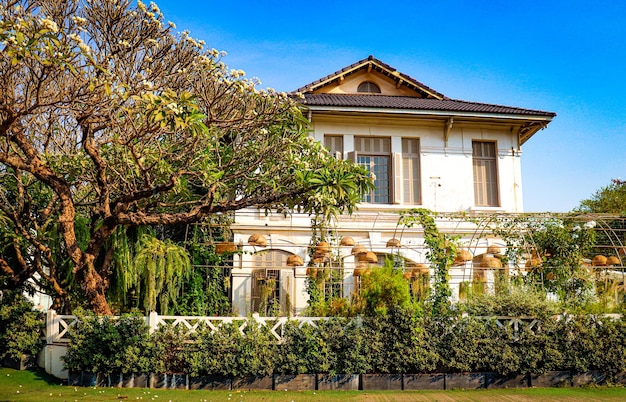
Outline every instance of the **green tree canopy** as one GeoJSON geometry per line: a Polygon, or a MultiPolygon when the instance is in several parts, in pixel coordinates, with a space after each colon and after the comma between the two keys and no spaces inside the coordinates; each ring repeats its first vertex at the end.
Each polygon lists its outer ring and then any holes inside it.
{"type": "Polygon", "coordinates": [[[293,98],[270,90],[258,90],[258,80],[246,78],[241,70],[230,70],[222,60],[224,54],[189,36],[189,32],[175,33],[174,24],[166,22],[156,4],[132,6],[130,0],[111,1],[45,0],[0,0],[0,231],[0,268],[11,286],[20,286],[32,277],[62,298],[67,298],[67,282],[77,282],[91,309],[98,313],[111,313],[104,295],[111,279],[110,252],[103,247],[118,226],[191,224],[215,213],[239,210],[251,206],[326,215],[345,210],[351,211],[372,183],[366,171],[349,162],[336,160],[307,135],[307,122],[293,98]]]}
{"type": "Polygon", "coordinates": [[[597,213],[608,213],[624,215],[626,214],[626,182],[617,179],[613,179],[610,185],[601,188],[594,193],[589,199],[582,200],[579,207],[577,209],[582,212],[597,213]]]}

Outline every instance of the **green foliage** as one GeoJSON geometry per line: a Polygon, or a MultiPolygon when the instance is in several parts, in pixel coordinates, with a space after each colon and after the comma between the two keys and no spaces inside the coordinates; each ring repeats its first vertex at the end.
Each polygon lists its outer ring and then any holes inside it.
{"type": "Polygon", "coordinates": [[[126,315],[116,319],[106,316],[100,318],[80,309],[76,309],[74,313],[79,320],[69,333],[70,340],[66,354],[63,358],[65,368],[71,371],[83,371],[108,374],[115,372],[129,373],[150,371],[151,367],[149,363],[148,346],[155,344],[149,341],[148,328],[143,317],[131,315],[126,315]]]}
{"type": "Polygon", "coordinates": [[[174,327],[166,325],[158,328],[154,333],[150,335],[150,346],[147,350],[147,361],[151,372],[168,374],[188,372],[188,363],[187,354],[189,351],[189,344],[186,342],[188,337],[185,331],[179,326],[174,327]]]}
{"type": "Polygon", "coordinates": [[[241,322],[223,323],[216,332],[202,325],[195,334],[186,333],[185,327],[162,326],[148,338],[144,321],[138,317],[122,317],[118,321],[80,314],[81,320],[72,330],[71,340],[65,362],[67,369],[106,373],[121,372],[187,373],[193,376],[216,375],[237,377],[311,373],[330,374],[457,372],[495,372],[502,375],[541,374],[551,370],[571,370],[575,372],[599,370],[607,374],[609,379],[626,370],[626,320],[622,318],[593,316],[525,317],[513,321],[479,318],[471,315],[438,317],[422,315],[416,309],[389,308],[386,316],[347,318],[332,318],[316,321],[314,325],[289,322],[284,327],[283,342],[278,342],[270,332],[270,322],[266,327],[249,318],[243,327],[241,322]]]}
{"type": "MultiPolygon", "coordinates": [[[[43,7],[37,2],[20,0],[0,9],[0,102],[4,119],[0,127],[0,196],[10,194],[0,201],[0,221],[9,220],[7,241],[0,239],[0,249],[16,240],[24,258],[0,258],[14,269],[10,279],[21,284],[38,272],[44,282],[68,300],[68,287],[74,282],[91,309],[103,314],[112,313],[104,297],[113,274],[107,240],[121,227],[194,224],[214,215],[254,207],[287,213],[303,212],[329,219],[344,211],[352,212],[365,192],[373,189],[373,181],[366,170],[350,161],[338,160],[309,135],[308,123],[294,98],[269,90],[258,90],[258,80],[245,78],[245,72],[227,67],[218,50],[205,48],[204,42],[191,38],[186,31],[177,35],[154,3],[147,7],[142,2],[96,0],[87,2],[47,1],[43,7]],[[57,221],[60,243],[47,238],[39,227],[57,221]],[[70,223],[82,221],[90,236],[87,243],[78,240],[77,231],[70,223]],[[65,264],[63,270],[55,270],[51,256],[65,264]]],[[[141,239],[133,260],[137,276],[154,279],[142,284],[144,309],[171,310],[178,286],[169,290],[161,286],[163,280],[181,278],[184,257],[167,244],[141,239]]]]}
{"type": "Polygon", "coordinates": [[[359,296],[364,302],[364,312],[366,315],[379,316],[386,316],[389,309],[394,307],[403,308],[407,308],[411,302],[411,296],[408,282],[403,277],[403,273],[401,269],[392,268],[391,262],[388,262],[385,267],[376,267],[372,269],[371,273],[362,277],[362,283],[359,296]]]}
{"type": "Polygon", "coordinates": [[[589,224],[572,221],[565,222],[558,219],[544,221],[533,228],[532,239],[539,254],[543,259],[542,266],[534,270],[527,276],[527,280],[534,282],[541,282],[546,290],[557,293],[564,304],[572,306],[580,306],[592,300],[592,292],[593,284],[592,279],[587,270],[582,266],[583,258],[591,249],[595,242],[595,233],[589,224]]]}
{"type": "Polygon", "coordinates": [[[163,241],[144,233],[139,237],[132,265],[126,269],[138,293],[143,294],[143,308],[147,311],[156,311],[158,306],[158,311],[162,314],[167,314],[172,310],[171,306],[175,304],[182,288],[183,280],[189,278],[191,270],[191,262],[185,249],[167,240],[163,241]]]}
{"type": "Polygon", "coordinates": [[[588,199],[582,200],[577,210],[581,212],[592,213],[607,213],[625,215],[626,213],[626,182],[614,179],[608,186],[603,187],[598,190],[588,199]]]}
{"type": "Polygon", "coordinates": [[[239,325],[233,323],[223,324],[218,331],[213,332],[207,327],[199,331],[197,344],[193,351],[189,353],[189,370],[192,375],[256,376],[270,375],[273,371],[275,357],[278,352],[275,340],[267,327],[260,326],[253,320],[249,320],[242,334],[239,330],[239,325]]]}
{"type": "Polygon", "coordinates": [[[203,316],[228,315],[231,310],[229,298],[230,279],[229,275],[230,271],[229,255],[219,255],[214,252],[214,248],[193,242],[187,246],[191,257],[192,267],[189,278],[183,282],[182,294],[178,299],[176,310],[177,314],[203,316]]]}
{"type": "Polygon", "coordinates": [[[411,308],[390,307],[386,316],[382,317],[368,317],[363,320],[366,328],[367,350],[371,372],[378,373],[420,373],[433,371],[438,363],[439,358],[435,350],[436,339],[431,339],[429,333],[424,330],[424,323],[416,311],[411,308]]]}
{"type": "Polygon", "coordinates": [[[433,281],[433,287],[429,302],[431,313],[435,315],[444,315],[449,313],[451,292],[449,284],[449,267],[453,264],[457,249],[457,237],[451,236],[444,233],[440,233],[434,219],[436,213],[426,209],[420,208],[407,211],[402,213],[398,223],[407,227],[412,227],[417,224],[423,227],[424,233],[424,241],[429,248],[426,257],[435,269],[433,281]]]}
{"type": "Polygon", "coordinates": [[[555,302],[547,300],[544,293],[537,291],[532,286],[510,286],[506,292],[492,293],[476,293],[469,295],[466,301],[459,302],[455,307],[460,311],[476,316],[488,316],[531,317],[548,318],[559,313],[559,305],[555,302]]]}
{"type": "Polygon", "coordinates": [[[33,305],[18,291],[12,291],[4,290],[0,299],[0,359],[4,358],[19,359],[25,354],[37,355],[44,345],[42,338],[43,318],[43,314],[37,311],[33,311],[33,305]]]}

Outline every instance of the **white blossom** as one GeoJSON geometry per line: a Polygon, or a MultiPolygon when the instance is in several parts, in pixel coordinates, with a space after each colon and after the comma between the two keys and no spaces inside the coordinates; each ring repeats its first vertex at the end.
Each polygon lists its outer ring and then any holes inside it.
{"type": "Polygon", "coordinates": [[[596,222],[592,220],[592,221],[587,222],[583,225],[585,229],[590,229],[595,227],[596,226],[596,222]]]}
{"type": "Polygon", "coordinates": [[[53,21],[47,18],[42,18],[40,21],[42,28],[47,29],[52,32],[58,32],[58,28],[57,24],[53,21]]]}

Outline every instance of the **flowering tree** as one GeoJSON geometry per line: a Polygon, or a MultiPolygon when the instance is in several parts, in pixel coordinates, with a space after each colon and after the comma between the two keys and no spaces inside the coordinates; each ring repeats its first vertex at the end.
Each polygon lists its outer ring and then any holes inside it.
{"type": "Polygon", "coordinates": [[[166,23],[156,4],[131,6],[131,0],[48,0],[44,1],[0,0],[0,248],[0,270],[11,286],[21,286],[30,278],[66,300],[68,283],[76,282],[95,313],[111,314],[105,295],[111,276],[111,253],[105,245],[118,226],[186,224],[199,221],[209,215],[254,206],[327,215],[329,211],[351,211],[372,182],[365,171],[349,162],[336,160],[306,134],[307,124],[295,102],[285,95],[257,89],[258,81],[247,79],[242,71],[228,69],[221,59],[224,55],[185,33],[175,34],[173,23],[166,23]],[[70,266],[71,274],[61,277],[61,266],[70,266]]]}

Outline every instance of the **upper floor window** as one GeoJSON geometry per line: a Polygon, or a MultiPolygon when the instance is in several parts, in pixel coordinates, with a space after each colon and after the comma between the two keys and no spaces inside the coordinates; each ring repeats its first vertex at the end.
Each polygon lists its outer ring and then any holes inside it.
{"type": "Polygon", "coordinates": [[[343,141],[343,135],[324,135],[324,145],[331,153],[333,155],[338,159],[343,159],[343,152],[344,148],[343,141]]]}
{"type": "Polygon", "coordinates": [[[497,167],[497,150],[495,142],[477,141],[472,141],[473,157],[474,196],[475,206],[499,206],[498,176],[497,167]]]}
{"type": "Polygon", "coordinates": [[[378,204],[389,204],[391,201],[391,143],[390,138],[372,137],[358,137],[354,137],[355,144],[354,148],[356,152],[356,163],[366,168],[369,172],[374,174],[375,177],[374,184],[376,188],[364,196],[363,202],[378,204]]]}
{"type": "Polygon", "coordinates": [[[420,146],[419,139],[415,138],[402,138],[402,169],[403,191],[403,202],[407,204],[421,204],[421,191],[420,168],[420,146]]]}
{"type": "Polygon", "coordinates": [[[381,92],[380,88],[374,83],[369,81],[365,81],[358,85],[357,92],[360,93],[373,93],[380,94],[381,92]]]}

